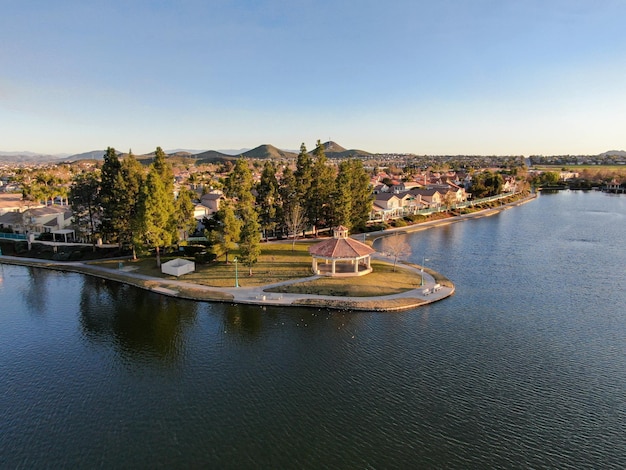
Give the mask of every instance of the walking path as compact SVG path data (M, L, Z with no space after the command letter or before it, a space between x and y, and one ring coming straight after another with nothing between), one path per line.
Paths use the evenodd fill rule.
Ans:
M178 280L171 280L143 275L123 269L113 269L93 264L78 262L65 262L0 255L0 263L30 266L81 273L127 283L165 295L182 298L203 301L231 302L241 304L285 306L304 306L345 310L390 311L406 310L441 300L452 295L455 290L454 286L448 279L439 283L434 279L446 279L437 273L409 264L402 265L407 269L414 271L416 275L423 275L424 283L422 287L397 294L372 297L347 297L307 294L271 293L266 290L274 287L298 283L316 279L320 276L295 279L273 284L255 287L235 287L225 288L211 287ZM468 219L488 216L509 208L530 201L533 197L491 209L410 226L366 234L366 238L375 239L393 233L407 233Z
M369 297L347 297L307 294L272 293L265 290L275 287L313 280L321 276L294 279L273 284L255 287L236 287L222 288L205 286L190 282L153 277L120 269L113 269L97 265L79 262L64 262L9 256L0 256L0 263L36 267L81 273L130 284L164 295L194 300L229 302L243 304L286 306L304 306L345 310L394 311L410 309L425 304L434 302L454 294L454 285L439 285L428 271L424 271L424 287L393 295ZM406 268L421 274L420 269L406 264Z

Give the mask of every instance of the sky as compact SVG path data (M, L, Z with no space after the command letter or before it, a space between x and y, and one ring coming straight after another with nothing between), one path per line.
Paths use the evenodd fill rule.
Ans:
M251 148L268 143L284 149L313 148L317 140L333 140L344 147L379 153L392 152L425 155L540 155L593 154L626 148L626 0L176 0L0 0L0 150L74 154L109 147L142 155L157 148L207 150Z

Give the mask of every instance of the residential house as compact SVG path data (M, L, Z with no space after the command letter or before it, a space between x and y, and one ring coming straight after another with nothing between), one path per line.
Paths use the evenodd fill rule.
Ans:
M440 190L434 189L415 188L409 191L409 193L415 196L419 196L421 202L426 204L432 208L438 208L442 205L443 201L443 195Z
M68 229L72 223L72 213L67 207L53 206L34 208L28 209L22 212L15 211L6 213L0 216L0 228L7 228L16 233L32 233L36 235L43 233L52 233L56 231Z
M200 199L200 204L209 210L201 217L212 215L219 210L221 201L225 199L224 194L220 191L213 191L203 195Z
M370 220L386 220L402 216L402 199L393 193L380 193L376 194L372 206L372 210L370 216Z

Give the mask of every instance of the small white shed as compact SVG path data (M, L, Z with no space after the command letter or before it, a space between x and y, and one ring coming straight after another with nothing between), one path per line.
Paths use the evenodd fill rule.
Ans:
M161 267L162 273L177 276L177 277L191 272L195 271L195 262L179 258L178 258L162 264Z

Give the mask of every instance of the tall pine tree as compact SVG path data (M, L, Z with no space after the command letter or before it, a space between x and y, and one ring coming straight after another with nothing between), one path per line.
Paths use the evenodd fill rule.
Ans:
M240 208L242 219L242 224L239 243L239 247L240 259L243 264L248 267L250 277L252 274L252 267L257 262L261 252L261 242L260 225L258 221L258 215L252 204L248 204Z
M134 156L130 150L129 153L122 161L120 170L117 176L116 185L114 192L117 202L117 209L115 213L118 239L120 246L124 244L132 246L132 251L133 259L136 259L136 253L134 232L137 226L137 217L142 186L144 183L144 169Z
M102 234L108 242L118 242L118 235L121 227L117 217L119 210L119 202L116 187L119 181L118 177L121 169L121 163L114 148L108 147L103 159L103 165L101 171L101 179L100 202L102 208L101 229Z
M256 200L259 211L259 222L267 240L269 236L269 231L274 231L278 224L280 195L278 189L278 182L276 178L276 168L273 162L267 160L264 165L260 180L257 186L257 195Z
M160 256L161 248L168 246L173 242L173 233L171 229L174 208L172 195L168 193L159 173L153 164L148 174L145 185L143 185L138 215L138 228L140 228L138 235L144 243L155 249L157 267L161 266Z
M311 183L305 201L305 209L307 218L312 225L315 233L319 227L328 223L330 200L333 189L334 176L334 169L328 165L328 160L324 151L323 145L318 139L316 148L313 152L315 159L311 173Z

